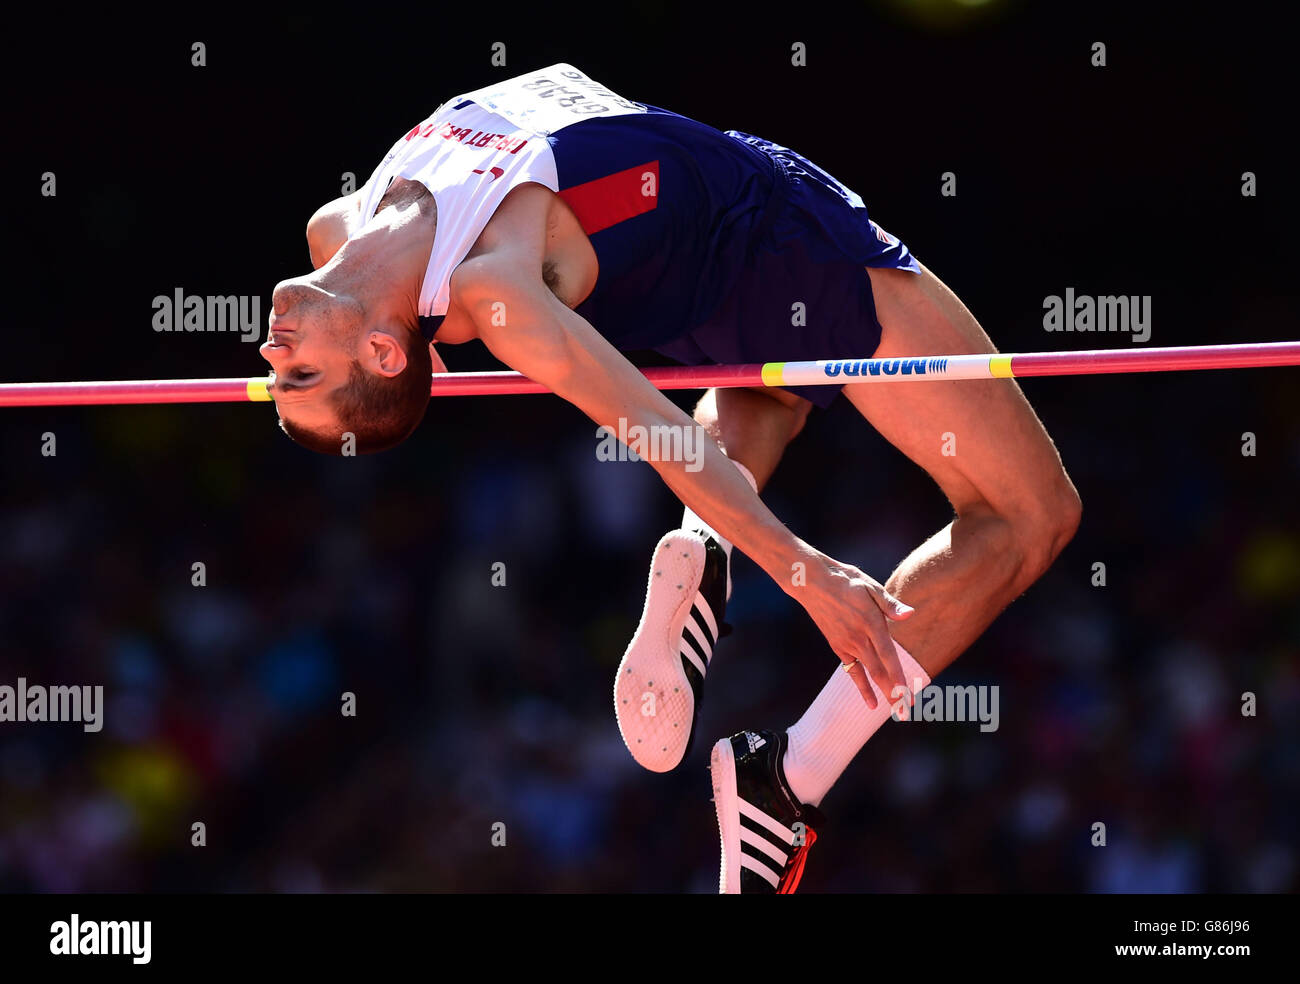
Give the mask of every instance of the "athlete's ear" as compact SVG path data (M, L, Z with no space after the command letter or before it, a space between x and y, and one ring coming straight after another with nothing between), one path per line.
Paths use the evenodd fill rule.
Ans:
M448 372L447 367L438 354L434 342L429 342L429 351L432 364L432 371L435 373L444 373Z
M395 336L384 330L373 330L367 335L364 354L362 361L365 368L386 377L393 377L399 374L407 367L407 357L405 351Z

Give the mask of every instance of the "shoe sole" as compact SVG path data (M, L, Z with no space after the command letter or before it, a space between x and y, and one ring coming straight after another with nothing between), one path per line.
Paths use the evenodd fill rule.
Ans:
M681 763L689 745L694 724L695 701L691 685L683 668L681 651L684 623L697 596L705 567L706 549L703 537L690 531L676 530L664 535L656 547L648 581L646 600L640 623L619 665L614 686L614 703L619 729L625 745L638 764L653 772L668 772Z
M734 753L729 739L721 739L714 744L711 754L710 769L714 804L718 823L721 846L721 860L719 882L719 894L740 894L740 832L738 799Z

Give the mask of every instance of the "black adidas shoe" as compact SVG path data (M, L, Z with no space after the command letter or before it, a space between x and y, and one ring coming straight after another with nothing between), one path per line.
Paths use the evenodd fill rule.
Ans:
M787 743L786 732L746 731L714 744L710 770L722 848L719 891L723 894L793 894L797 890L808 851L817 838L813 827L820 827L825 819L815 807L797 802L786 780L782 763Z
M654 772L669 772L687 756L693 743L707 669L718 639L731 631L724 621L729 571L727 555L716 539L680 528L665 535L656 547L641 621L618 668L614 688L614 702L620 733L633 758L642 766Z

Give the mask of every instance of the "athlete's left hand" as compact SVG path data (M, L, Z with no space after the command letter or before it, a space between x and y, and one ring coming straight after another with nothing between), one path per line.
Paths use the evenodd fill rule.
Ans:
M877 708L879 700L871 685L873 680L881 694L893 699L907 691L908 684L889 630L888 621L904 621L913 614L914 609L893 596L878 582L854 566L841 563L822 553L806 562L806 582L786 589L808 612L842 663L850 666L848 672L869 708Z

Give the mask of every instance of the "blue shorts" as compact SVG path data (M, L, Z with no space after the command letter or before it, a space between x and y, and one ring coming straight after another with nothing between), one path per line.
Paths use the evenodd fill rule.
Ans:
M726 298L706 321L681 338L656 347L655 351L688 365L872 357L881 337L867 267L904 269L918 274L921 268L906 246L871 220L859 195L796 152L753 135L733 130L725 133L764 154L775 165L778 181L751 235L749 256ZM789 387L792 392L824 408L834 400L842 386Z

